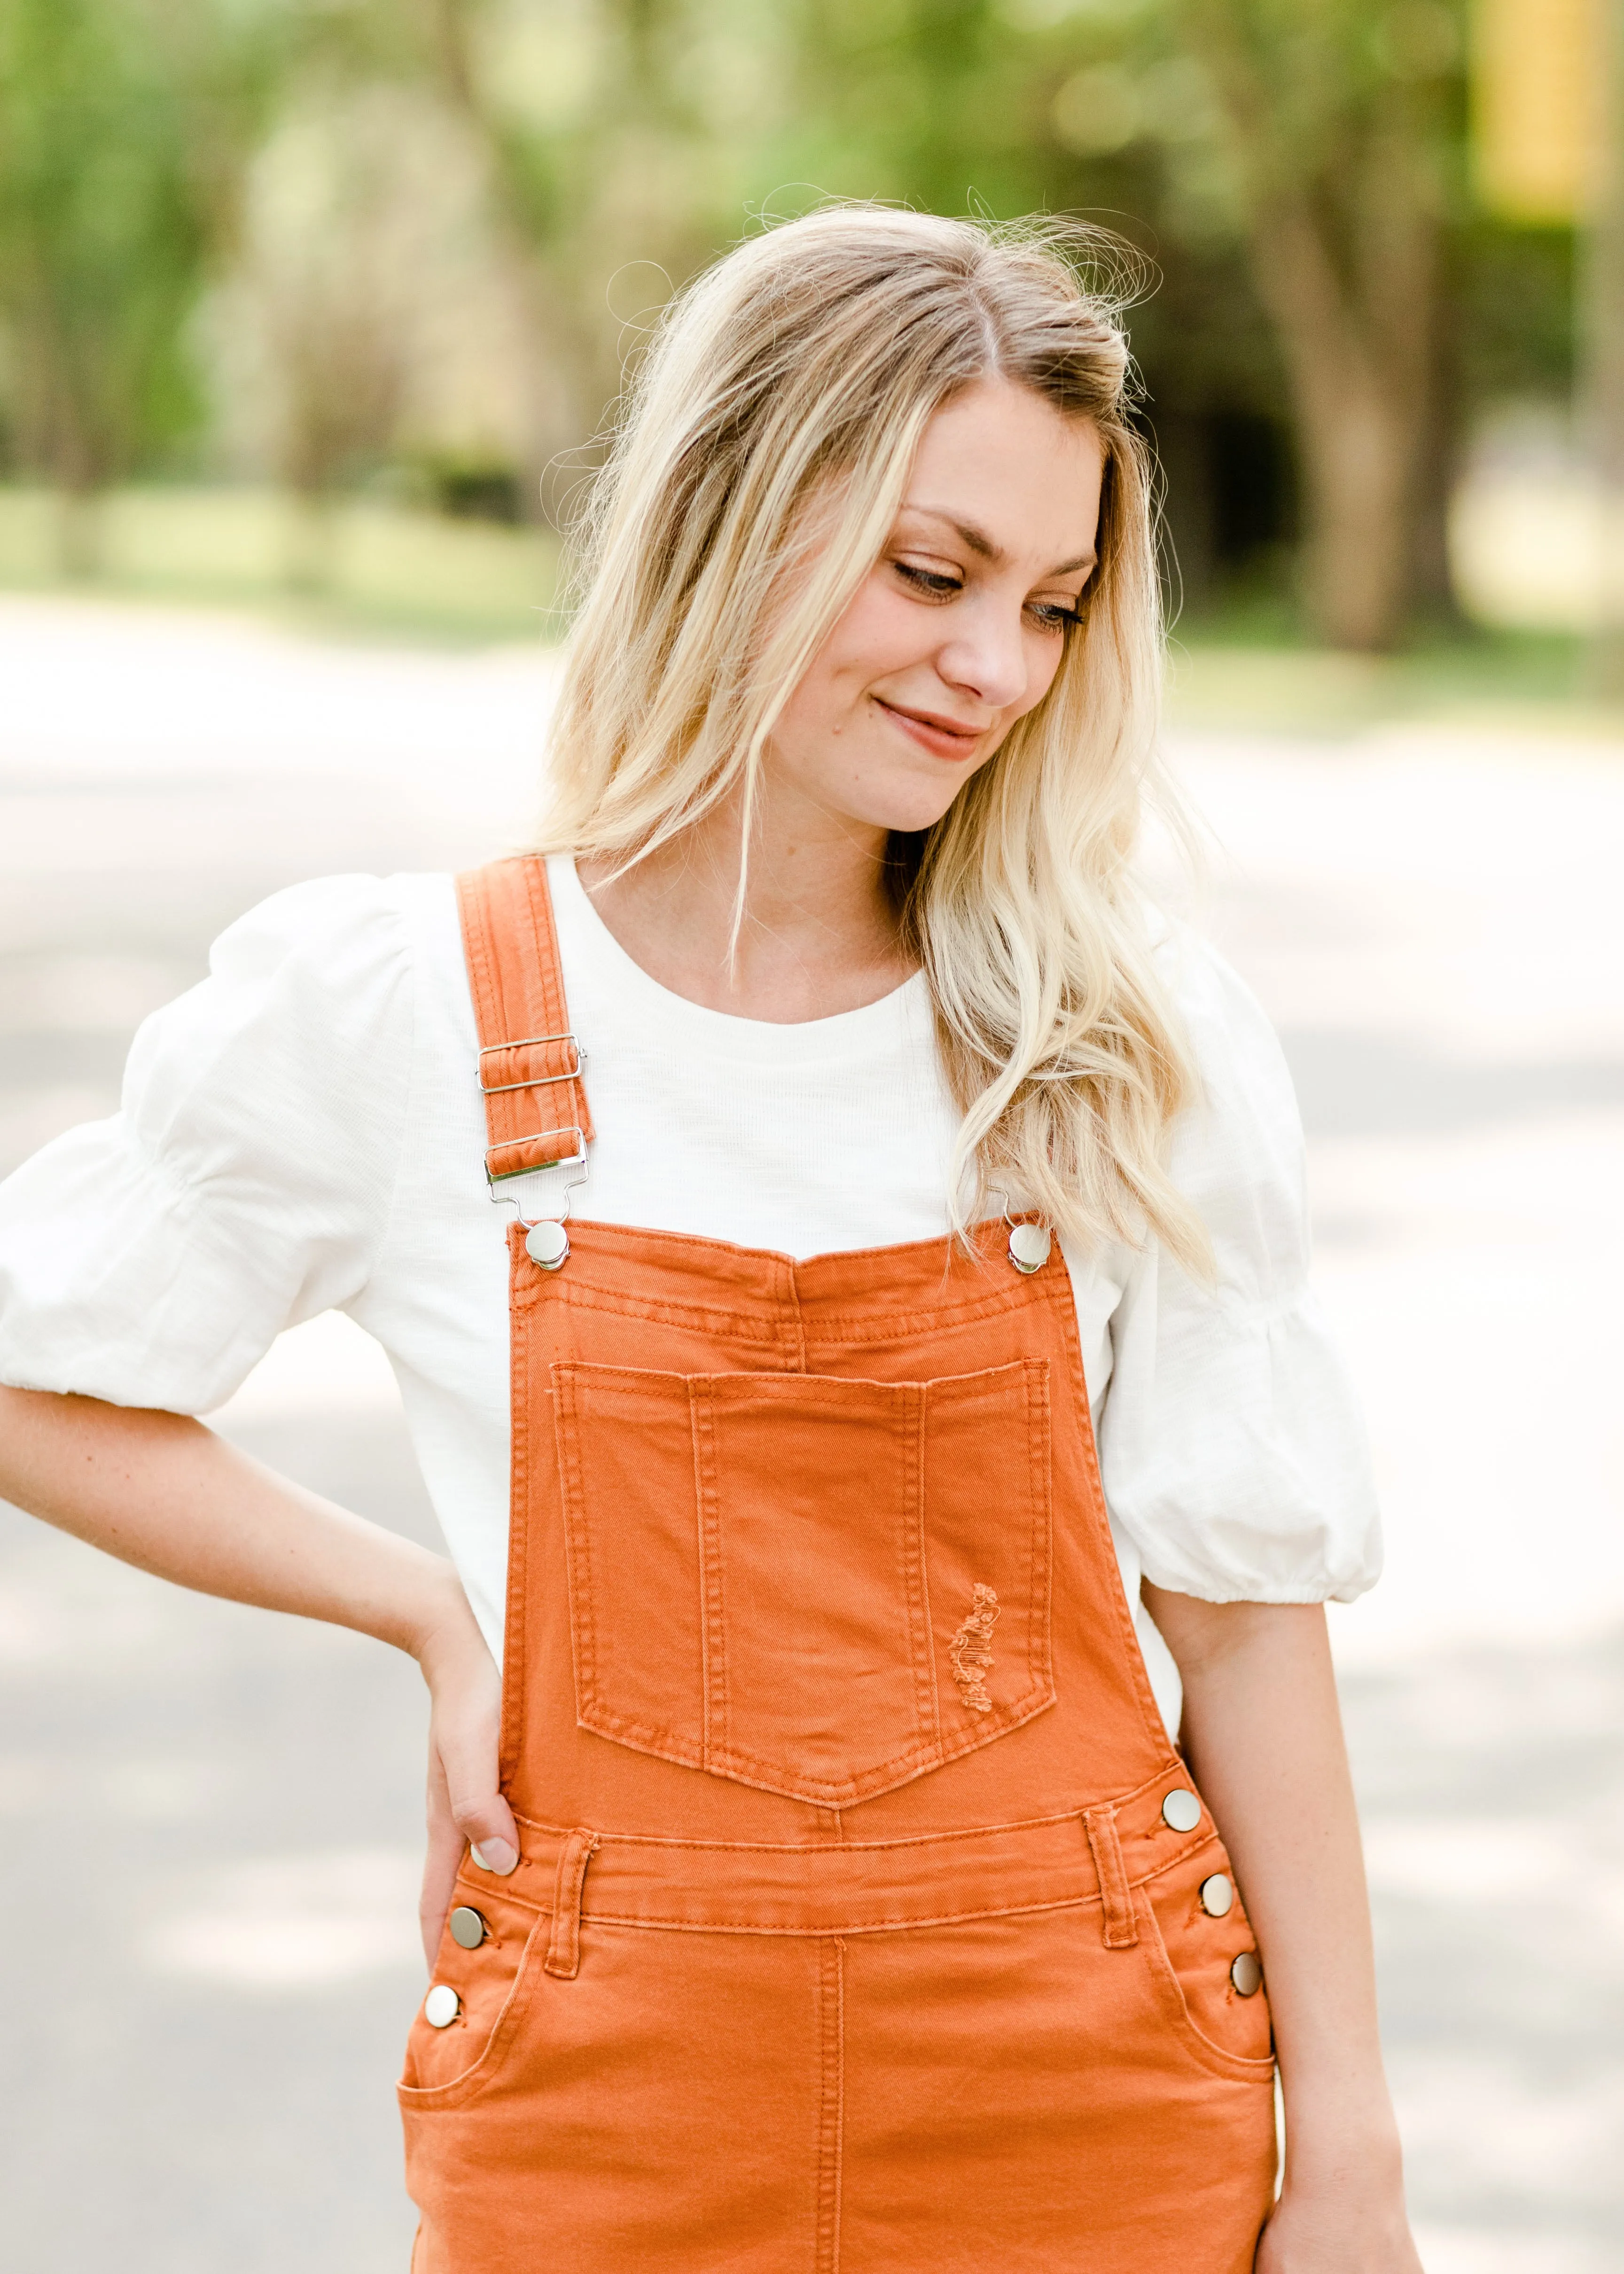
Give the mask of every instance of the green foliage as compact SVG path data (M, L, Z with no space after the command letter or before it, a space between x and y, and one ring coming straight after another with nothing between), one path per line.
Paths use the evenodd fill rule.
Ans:
M203 234L189 176L184 106L160 47L133 8L107 0L5 0L0 10L0 297L10 335L15 448L19 457L73 489L90 489L133 463L146 448L180 430L193 410L180 341L198 274Z
M71 492L90 493L135 468L155 463L207 414L189 350L188 325L213 257L229 239L243 166L292 75L340 37L345 19L362 13L342 0L0 0L0 334L4 337L4 422L13 462Z
M0 414L18 464L80 491L168 461L208 412L186 345L199 295L230 260L244 172L275 124L327 89L396 80L432 91L485 154L494 235L537 354L538 431L518 493L532 498L536 471L592 434L665 295L748 227L836 193L1006 215L1040 208L1083 215L1120 230L1160 265L1161 286L1132 321L1151 424L1170 467L1174 525L1192 577L1265 529L1260 489L1226 538L1222 484L1240 463L1268 468L1272 434L1304 439L1304 411L1279 310L1259 287L1259 216L1299 196L1352 300L1380 309L1400 185L1441 243L1439 401L1458 428L1481 397L1566 380L1569 240L1509 233L1472 214L1467 192L1463 0L0 0ZM1290 531L1289 466L1269 488L1276 539Z

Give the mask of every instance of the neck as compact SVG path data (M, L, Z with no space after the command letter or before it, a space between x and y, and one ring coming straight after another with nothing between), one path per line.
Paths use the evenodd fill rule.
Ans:
M617 941L649 975L680 996L735 1016L791 1024L861 1007L900 985L915 967L904 951L883 873L888 832L763 787L750 847L743 921L733 943L742 815L741 797L732 795L674 840L616 878L613 859L583 856L577 863L583 885Z

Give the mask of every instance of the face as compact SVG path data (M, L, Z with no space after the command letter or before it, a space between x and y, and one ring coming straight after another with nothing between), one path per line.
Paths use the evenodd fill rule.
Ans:
M880 830L921 831L940 818L968 777L992 757L1015 723L1039 703L1052 682L1094 561L1104 457L1099 433L1088 422L1064 418L1034 392L1003 381L979 384L953 398L926 426L903 508L880 558L803 677L780 718L767 754L770 776L836 816Z

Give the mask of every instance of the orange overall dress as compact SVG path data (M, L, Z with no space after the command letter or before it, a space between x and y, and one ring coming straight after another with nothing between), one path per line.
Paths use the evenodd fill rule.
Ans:
M510 1227L513 1476L500 1777L521 1830L522 1862L504 1879L466 1862L402 2082L410 2188L422 2215L414 2274L1246 2274L1272 2195L1274 2137L1270 2024L1250 1931L1217 1834L1160 1721L1124 1594L1101 1490L1071 1288L1057 1246L1030 1273L1013 1265L1007 1223L980 1227L971 1253L944 1239L801 1261L704 1239L576 1220L561 1265L544 1269ZM562 990L544 864L515 859L459 880L495 1177L586 1151L592 1130Z

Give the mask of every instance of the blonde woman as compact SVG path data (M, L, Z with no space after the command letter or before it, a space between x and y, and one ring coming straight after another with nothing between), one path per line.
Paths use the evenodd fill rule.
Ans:
M1153 755L1160 655L1147 462L1124 408L1128 351L1113 312L1079 282L1061 235L838 207L748 241L680 300L648 360L595 501L538 852L463 877L335 878L278 894L221 939L208 981L142 1029L118 1119L58 1140L6 1187L0 1246L0 1491L52 1522L185 1585L356 1627L415 1654L433 1696L425 1936L431 1971L402 2082L420 2274L1126 2270L1148 2274L1416 2274L1378 2043L1360 1852L1320 1605L1368 1585L1379 1555L1361 1432L1305 1287L1300 1136L1280 1053L1252 998L1200 943L1147 916L1129 866ZM443 1562L256 1467L200 1426L284 1326L340 1306L388 1350L451 1553ZM1275 2058L1286 2106L1284 2187L1275 2190Z

